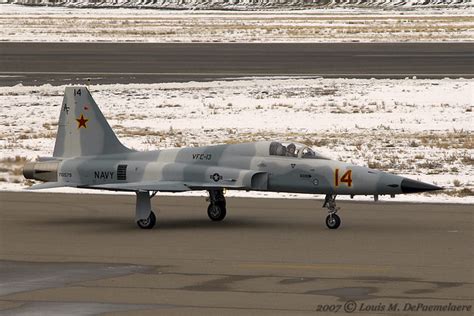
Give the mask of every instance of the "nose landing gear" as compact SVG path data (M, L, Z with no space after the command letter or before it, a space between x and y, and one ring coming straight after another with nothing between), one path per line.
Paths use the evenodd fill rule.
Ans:
M325 203L324 201L323 208L328 208L328 214L329 214L326 218L326 224L329 229L336 229L341 225L341 221L340 217L336 214L340 208L336 206L336 195L332 195L328 194L325 198Z

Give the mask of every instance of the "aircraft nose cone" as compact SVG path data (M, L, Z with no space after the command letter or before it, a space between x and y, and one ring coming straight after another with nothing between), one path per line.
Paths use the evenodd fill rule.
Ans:
M442 190L444 188L422 182L413 180L406 178L405 177L402 181L400 186L401 188L402 193L414 193L421 192L438 190Z

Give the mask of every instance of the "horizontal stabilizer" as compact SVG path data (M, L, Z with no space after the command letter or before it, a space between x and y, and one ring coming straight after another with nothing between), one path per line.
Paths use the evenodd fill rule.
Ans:
M75 184L56 182L44 182L46 183L42 183L34 185L30 187L26 188L26 190L36 190L47 189L63 187L73 187L77 186Z

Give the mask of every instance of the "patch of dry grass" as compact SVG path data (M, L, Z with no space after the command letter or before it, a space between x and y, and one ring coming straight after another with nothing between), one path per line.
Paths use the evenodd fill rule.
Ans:
M5 164L23 164L27 162L28 160L27 158L22 156L17 155L14 157L8 157L0 159L0 163Z
M443 190L438 191L434 191L427 193L424 194L429 195L446 195L454 197L461 197L459 198L474 196L474 190L470 188L464 188L460 189L456 188L455 189Z
M198 42L213 40L223 42L253 39L266 41L297 40L350 39L365 40L382 39L394 41L415 40L454 40L458 38L468 38L474 27L474 22L471 15L434 15L418 16L402 15L396 12L391 15L366 15L362 16L341 14L328 16L318 14L292 15L279 18L272 16L266 17L262 15L222 14L217 13L204 15L188 14L171 17L157 13L156 16L144 17L129 16L115 17L100 17L76 15L69 17L50 15L25 15L20 18L7 15L0 16L0 25L5 27L4 37L17 34L8 30L14 27L35 34L40 40L43 34L56 35L65 37L76 36L99 39L113 37L121 40L144 41L151 39L160 41L167 40Z

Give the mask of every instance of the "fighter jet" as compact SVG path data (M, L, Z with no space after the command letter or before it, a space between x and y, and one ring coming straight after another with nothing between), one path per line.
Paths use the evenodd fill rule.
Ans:
M180 192L196 190L204 190L209 192L207 215L213 221L222 221L226 215L226 201L223 190L265 191L316 194L325 194L324 208L328 209L326 224L329 229L337 229L341 223L336 202L336 195L373 195L376 201L379 195L391 195L439 190L440 187L384 172L329 159L311 148L295 142L267 141L260 142L171 149L141 152L127 148L118 139L86 87L66 87L61 109L56 140L52 157L40 158L23 166L24 178L45 181L29 188L33 190L63 187L136 192L135 221L141 229L152 229L156 223L156 217L151 207L151 199L159 192Z

